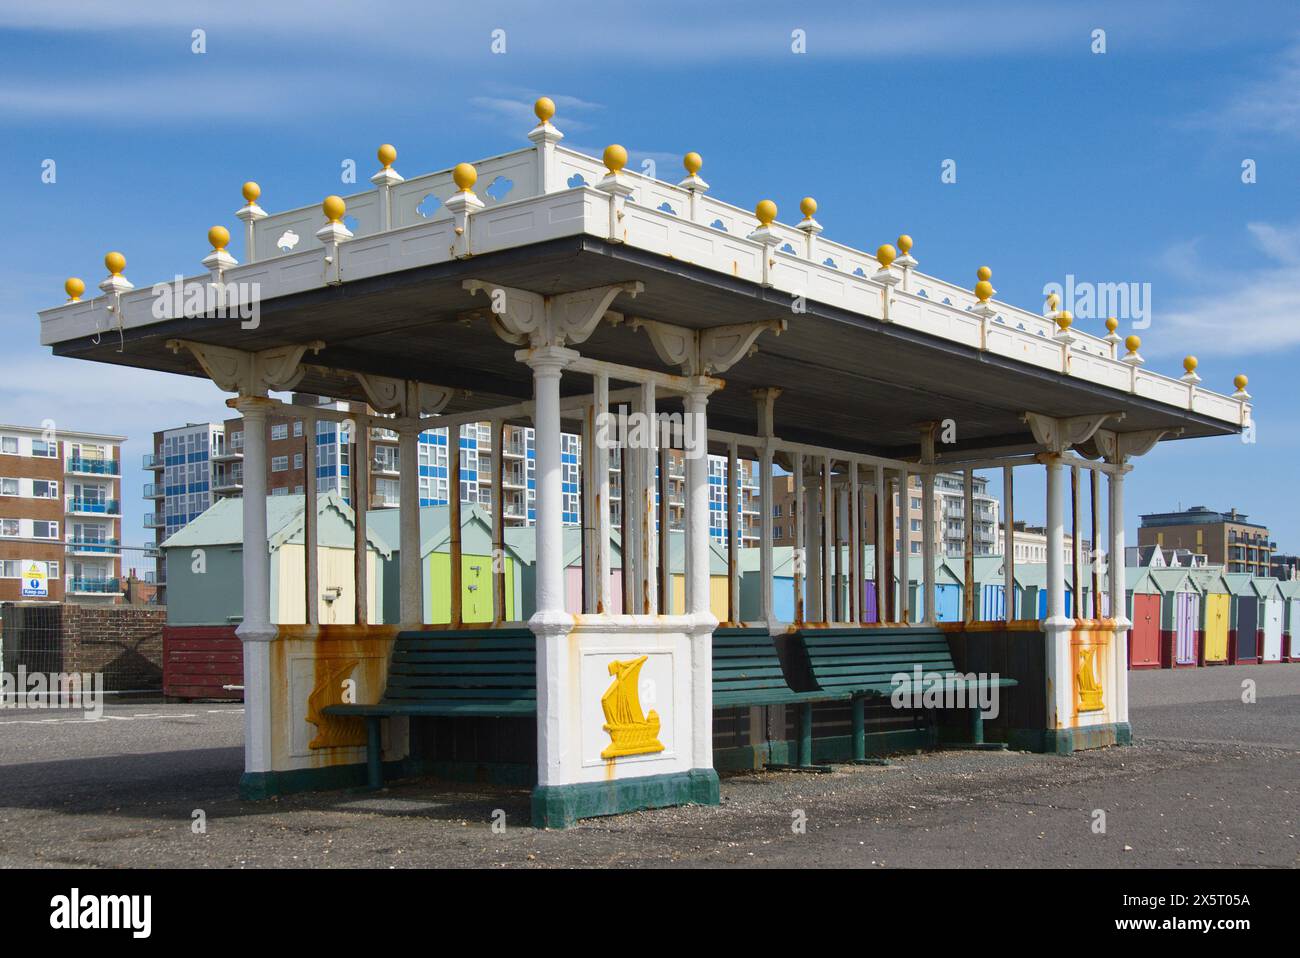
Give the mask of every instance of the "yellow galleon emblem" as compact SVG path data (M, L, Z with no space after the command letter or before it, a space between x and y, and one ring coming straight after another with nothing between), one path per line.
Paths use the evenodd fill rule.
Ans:
M660 720L654 709L647 715L643 713L639 699L639 676L647 657L643 655L633 660L611 662L608 670L614 681L602 696L601 703L606 719L603 729L610 735L611 743L600 754L604 760L624 755L646 754L664 751L664 746L658 739Z

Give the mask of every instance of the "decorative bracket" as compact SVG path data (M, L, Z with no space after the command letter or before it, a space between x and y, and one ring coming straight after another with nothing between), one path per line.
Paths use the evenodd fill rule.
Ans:
M681 367L686 376L706 376L724 372L741 359L756 352L755 340L765 331L770 330L779 336L788 326L785 318L750 323L726 325L703 330L695 330L658 321L634 318L627 324L633 329L645 329L657 354L665 364Z
M1126 417L1123 412L1111 412L1063 418L1052 417L1027 411L1021 417L1030 427L1036 441L1053 453L1061 454L1073 447L1087 442L1109 418L1118 423Z
M243 396L260 396L271 390L290 390L297 386L307 370L301 361L307 350L318 353L325 347L325 342L319 340L253 352L185 340L168 340L165 346L178 355L183 349L190 352L210 379L223 391L236 392Z
M354 372L356 378L362 387L371 406L381 413L395 413L404 418L417 419L421 416L430 416L441 412L457 394L456 389L390 377Z
M644 291L644 285L637 280L549 296L476 279L463 281L462 287L472 294L482 291L491 301L490 321L494 331L502 340L517 346L566 346L584 342L609 313L609 307L618 295L625 293L633 297Z
M1109 462L1122 465L1128 458L1144 455L1152 449L1165 435L1176 436L1181 435L1183 431L1182 427L1174 429L1158 429L1125 433L1119 433L1112 430L1098 430L1095 439L1098 448L1102 456Z

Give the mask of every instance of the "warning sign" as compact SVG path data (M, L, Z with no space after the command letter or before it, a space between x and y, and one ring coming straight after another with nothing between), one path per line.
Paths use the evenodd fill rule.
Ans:
M48 597L48 564L43 561L26 561L22 562L22 578L21 597Z

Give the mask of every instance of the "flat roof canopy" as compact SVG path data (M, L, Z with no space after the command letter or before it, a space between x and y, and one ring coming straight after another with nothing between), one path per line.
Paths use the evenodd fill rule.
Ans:
M909 328L809 298L804 312L792 312L790 293L633 246L582 233L263 299L257 329L243 329L237 319L191 318L167 319L52 343L56 355L203 376L191 354L166 348L176 338L252 351L322 339L325 344L296 390L340 399L366 400L352 371L416 380L470 391L452 402L446 412L473 411L532 398L532 372L489 327L485 299L463 289L463 280L476 279L551 295L633 280L645 285L636 299L621 294L609 307L626 315L696 328L779 319L789 322L784 334L762 333L757 351L720 375L727 385L709 400L710 428L748 434L756 432L753 387L780 386L775 412L778 435L787 440L902 459L919 457L918 424L954 419L958 442L944 454L1027 451L1039 448L1021 414L1030 411L1056 417L1123 412L1119 431L1180 430L1182 438L1232 434L1240 429L1229 422ZM668 372L645 332L604 322L577 350L595 359ZM591 377L569 373L561 382L565 395L590 392Z

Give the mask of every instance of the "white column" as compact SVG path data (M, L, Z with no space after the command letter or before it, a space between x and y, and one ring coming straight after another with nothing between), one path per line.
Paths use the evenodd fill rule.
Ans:
M369 610L368 601L368 542L366 532L366 515L369 505L369 418L363 415L357 415L353 429L354 453L350 466L353 482L352 504L354 515L354 577L355 605L354 622L358 625L368 625Z
M272 695L270 642L277 637L277 629L270 619L270 567L267 528L267 415L273 403L265 397L242 396L231 403L243 416L244 443L243 476L243 597L242 622L235 632L243 644L245 773L267 772L272 768Z
M506 621L508 602L506 591L504 481L503 477L505 426L503 420L493 420L490 424L492 448L490 455L492 474L491 502L492 506L493 554L492 570L493 576L494 622ZM516 609L516 617L521 613Z
M897 573L899 584L898 620L905 623L909 621L910 552L910 483L908 471L903 469L898 472L898 512L897 551L899 558L897 565Z
M318 494L316 476L316 440L317 418L313 413L306 413L303 420L305 445L304 460L304 579L305 624L319 625L320 586L319 581L318 522Z
M658 543L656 525L656 478L658 462L657 446L658 434L656 415L655 387L653 383L644 383L641 388L641 405L647 417L648 431L646 448L641 450L638 459L642 470L641 489L643 500L640 516L642 523L639 540L641 569L639 579L642 583L643 594L641 604L636 611L651 615L659 613L658 600ZM690 553L688 549L688 570Z
M423 583L419 517L419 424L403 424L399 430L400 484L399 548L400 620L404 625L416 625L423 622ZM412 418L418 418L418 410L411 408Z
M824 622L827 616L823 600L822 580L825 574L822 565L822 525L819 509L821 498L816 459L810 456L807 461L812 464L811 481L804 486L805 501L803 514L807 602L807 619L813 622Z
M595 436L597 428L597 408L593 389L592 402L584 410L580 439L579 473L581 536L582 598L581 613L591 613L595 611L598 599L596 532L596 489L594 484L595 466L597 455Z
M573 617L565 613L563 555L560 381L562 369L577 354L554 345L519 351L515 356L533 367L534 379L535 478L536 548L535 612L529 623L537 641L537 737L539 786L564 782L566 769L576 758L577 742L564 726L568 705L577 693L565 638L573 625Z
M803 478L803 458L801 453L795 451L792 455L793 499L793 519L794 523L792 569L794 596L794 621L802 625L808 619L805 598L808 575L807 520L805 509L806 499Z
M849 548L847 606L847 619L851 622L861 623L863 619L862 550L859 476L859 467L857 461L849 460L849 475L847 517Z
M822 464L821 509L821 533L820 537L821 569L820 579L822 602L822 620L827 622L836 621L835 592L833 585L836 565L834 558L838 544L835 540L833 523L834 507L832 486L833 464L830 456L824 456Z
M712 723L712 634L718 623L710 611L709 540L709 487L707 441L707 387L697 386L685 396L686 427L684 432L688 442L685 458L687 491L686 528L687 579L686 584L686 612L694 621L691 629L692 748L692 766L697 769L713 770Z
M1014 575L1015 561L1014 538L1014 483L1013 466L1007 465L1003 467L1004 515L1004 536L1003 559L1004 587L1004 619L1009 622L1019 618L1019 612L1015 605L1015 580Z
M733 441L728 448L727 483L727 527L728 543L727 547L728 569L728 621L734 623L740 621L739 606L739 569L741 534L739 463L737 444Z
M594 482L595 494L595 513L596 541L594 573L596 580L597 613L608 614L612 611L610 533L611 535L610 486L609 471L610 449L593 445L591 461L595 473L585 481ZM609 381L607 375L601 373L594 376L595 412L597 424L609 417Z
M773 565L772 552L773 548L772 525L773 498L772 455L770 441L765 441L760 452L760 558L761 612L763 620L770 626L774 618L773 607Z
M889 621L886 614L887 602L886 597L889 584L886 574L885 548L886 536L886 517L890 510L889 501L889 490L884 467L876 464L874 472L875 527L873 563L877 611L877 624Z
M963 510L964 515L963 528L964 537L963 544L964 559L963 574L963 621L970 622L974 617L975 602L974 593L975 586L974 575L974 555L975 551L974 538L975 523L973 489L974 471L970 468L964 469Z
M1116 690L1114 706L1114 721L1118 723L1129 722L1128 679L1128 654L1129 630L1132 624L1127 615L1126 598L1125 537L1123 489L1124 473L1127 468L1121 462L1115 472L1108 474L1110 553L1108 563L1111 611L1111 616L1115 621L1115 632L1113 673L1116 678Z
M934 492L934 473L928 470L922 474L922 514L923 536L922 551L924 567L923 577L924 585L924 621L931 624L937 621L936 608L935 555L934 512L933 506Z
M1043 457L1046 473L1046 539L1047 615L1043 624L1046 644L1047 725L1050 730L1063 727L1070 717L1073 679L1071 673L1068 648L1070 624L1064 613L1064 518L1062 464L1060 455L1048 453Z

